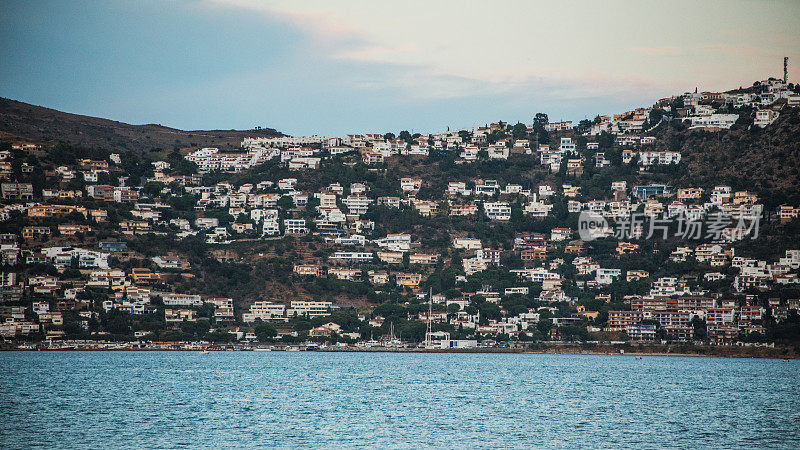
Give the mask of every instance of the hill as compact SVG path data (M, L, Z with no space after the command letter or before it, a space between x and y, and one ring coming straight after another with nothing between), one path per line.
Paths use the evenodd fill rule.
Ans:
M737 189L751 190L759 194L770 208L788 201L797 201L797 185L800 175L800 108L784 108L777 120L764 129L737 125L730 130L715 132L689 129L684 125L676 121L669 126L663 127L656 133L657 138L656 149L680 151L683 156L684 170L672 175L673 180L666 180L675 185L697 185L710 188L717 184L728 184Z
M222 148L238 147L243 137L282 135L274 129L246 130L205 130L185 131L155 124L135 125L99 118L68 113L4 98L0 98L0 140L20 140L38 143L50 143L61 141L92 148L117 148L145 152L155 149L166 150L176 148L213 146Z

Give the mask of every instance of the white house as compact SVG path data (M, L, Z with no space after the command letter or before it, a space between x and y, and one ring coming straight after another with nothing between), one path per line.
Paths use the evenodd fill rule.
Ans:
M510 220L511 216L511 209L510 205L506 202L484 202L483 205L486 216L493 220L498 220L505 221Z
M598 268L595 273L596 277L595 279L598 284L611 284L614 280L614 278L621 276L621 269L610 269Z

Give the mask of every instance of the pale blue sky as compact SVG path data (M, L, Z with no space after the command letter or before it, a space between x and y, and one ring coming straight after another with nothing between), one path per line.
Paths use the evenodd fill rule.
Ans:
M291 134L341 134L355 132L441 131L499 120L530 122L534 112L546 111L553 120L583 118L649 104L661 97L693 89L724 90L782 73L782 56L790 56L790 82L800 77L800 1L714 1L696 2L628 1L526 2L520 1L442 2L306 1L281 2L248 0L150 1L4 1L0 9L0 96L67 111L135 123L157 123L185 129L272 127Z

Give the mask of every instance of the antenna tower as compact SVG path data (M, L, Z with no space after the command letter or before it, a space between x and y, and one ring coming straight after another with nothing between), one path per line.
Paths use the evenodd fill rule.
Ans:
M784 57L783 70L783 74L784 72L783 78L784 84L787 83L788 79L788 57Z

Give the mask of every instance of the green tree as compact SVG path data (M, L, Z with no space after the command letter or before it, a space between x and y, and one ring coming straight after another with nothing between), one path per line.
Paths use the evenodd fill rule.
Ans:
M540 321L537 324L537 330L545 337L549 335L550 330L552 327L552 320L548 319L541 319L540 317Z
M528 134L526 125L521 123L518 123L513 126L512 131L512 135L514 139L524 139L526 138Z
M269 323L263 322L255 326L254 332L257 336L258 340L262 342L270 340L276 337L278 333L275 327Z
M702 319L695 315L692 319L691 322L694 332L694 337L699 340L703 340L707 338L707 331L706 322Z

